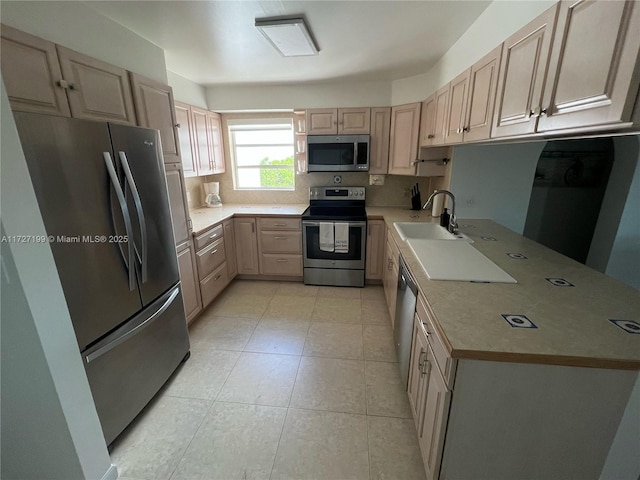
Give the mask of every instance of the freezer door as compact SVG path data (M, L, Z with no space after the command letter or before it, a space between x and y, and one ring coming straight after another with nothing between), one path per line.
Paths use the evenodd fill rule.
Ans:
M83 360L96 408L107 444L111 443L138 414L160 389L187 354L189 350L188 333L184 316L182 296L178 284L143 311L99 343L82 353Z
M110 180L104 154L112 152L107 124L82 120L16 112L14 114L33 185L47 232L80 349L84 350L89 344L102 337L139 311L142 307L135 280L131 291L127 267L128 243L118 243L118 235L126 236L125 228L114 229L114 223L124 225L125 214L117 198L117 186Z
M138 277L142 301L145 306L164 293L179 280L179 275L175 250L164 167L159 136L158 132L150 129L109 124L114 151L132 220L138 269Z

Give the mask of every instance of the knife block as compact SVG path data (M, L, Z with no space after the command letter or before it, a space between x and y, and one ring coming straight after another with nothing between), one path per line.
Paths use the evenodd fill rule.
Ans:
M411 196L411 210L421 210L422 206L421 200L420 193L418 193Z

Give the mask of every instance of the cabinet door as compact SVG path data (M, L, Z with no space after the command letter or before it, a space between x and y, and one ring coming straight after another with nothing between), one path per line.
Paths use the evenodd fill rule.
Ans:
M311 109L306 111L306 117L307 135L337 134L338 130L338 113L337 109Z
M538 131L546 131L623 122L629 121L636 100L640 77L633 72L637 66L640 47L640 5L633 1L586 1L561 3L545 89L542 114L538 124Z
M338 134L370 134L370 124L371 108L343 108L338 110Z
M463 130L465 123L465 115L469 88L470 70L469 69L452 80L449 87L449 103L447 109L447 118L445 132L445 144L462 143L464 133Z
M447 117L447 109L449 97L449 84L439 89L435 94L435 118L432 145L441 145L445 143L445 132Z
M502 49L502 44L472 66L469 84L469 94L465 116L464 137L464 142L481 140L490 138L493 116L497 83Z
M213 174L214 170L211 155L208 121L208 112L206 110L191 106L192 134L191 135L194 147L194 153L196 164L197 175L201 176Z
M195 260L191 243L187 243L182 250L177 253L178 265L182 289L182 294L186 318L189 324L202 309L202 305L200 293L200 287L195 268Z
M401 175L415 175L415 166L414 162L417 161L421 103L415 103L392 107L391 118L390 149L390 158L389 173Z
M12 110L63 116L69 117L71 115L65 90L59 82L63 79L58 60L55 44L7 26L2 24L0 32L1 36L1 64L2 76L11 106Z
M130 72L130 78L133 90L133 96L138 124L144 127L159 130L162 144L162 150L165 163L180 163L180 150L176 128L176 123L173 94L170 86L161 83Z
M166 164L165 169L169 198L175 245L179 247L183 243L190 241L191 237L190 221L186 199L185 188L180 164Z
M190 177L197 176L197 171L194 153L194 148L192 140L192 122L190 110L190 106L179 102L175 102L175 116L177 124L178 139L180 150L180 154L182 161L184 177Z
M259 275L258 249L256 225L256 218L234 218L234 227L236 242L236 251L237 269L239 274Z
M390 133L391 115L391 107L371 108L371 127L370 150L370 163L369 174L386 174L388 170Z
M231 280L238 274L237 269L236 250L234 226L233 219L229 219L223 223L225 243L225 255L228 275L228 279Z
M383 278L383 286L392 325L393 326L395 318L395 310L397 294L398 273L398 267L397 260L394 256L393 250L387 241L385 252L385 260Z
M492 137L499 137L531 133L535 131L537 122L537 116L541 106L543 88L548 62L549 53L559 5L555 5L509 38L503 44L503 50L498 85L492 133Z
M434 94L422 102L421 113L420 146L429 146L432 144L435 137L436 113L436 94Z
M67 92L72 117L94 120L99 120L131 125L136 125L131 89L128 75L126 70L106 63L57 45L57 51L63 76L69 85Z
M418 436L424 464L427 471L427 479L437 479L439 475L450 402L452 392L448 389L437 368L431 347L427 345L426 369L425 378L421 381L426 382L421 408L423 409L421 420L418 426Z
M220 114L209 111L207 115L209 134L210 156L213 162L213 174L220 174L226 171L224 150L223 145L223 137L221 119Z
M421 320L416 313L414 319L411 354L410 361L410 368L407 387L409 402L413 418L416 425L416 432L421 424L423 410L421 400L424 400L424 392L426 384L423 380L428 347L427 340L421 329L420 324Z
M385 235L385 224L383 220L369 220L367 224L366 264L365 275L366 279L373 280L381 280L383 273L384 257Z

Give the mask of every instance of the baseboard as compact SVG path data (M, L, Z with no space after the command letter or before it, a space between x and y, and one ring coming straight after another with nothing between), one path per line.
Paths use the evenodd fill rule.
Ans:
M112 464L111 464L109 468L102 477L101 480L117 480L118 476L118 473L116 465Z

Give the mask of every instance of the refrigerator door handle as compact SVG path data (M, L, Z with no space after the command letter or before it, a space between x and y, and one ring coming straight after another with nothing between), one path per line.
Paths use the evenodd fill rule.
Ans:
M144 212L137 187L134 180L125 152L119 151L118 153L125 177L132 193L133 198L138 217L141 235L142 251L140 263L141 263L141 280L143 284L147 281L147 268L148 246L146 225L146 221L144 216Z
M135 279L134 258L133 241L131 221L124 193L121 187L109 152L103 152L103 157L109 176L112 185L115 191L123 216L128 242L128 252L129 260L126 264L129 280L129 290L132 291L136 288Z
M141 331L148 326L166 310L176 298L180 291L180 287L178 285L171 293L170 295L160 308L146 319L130 330L113 340L89 354L85 356L85 361L87 364L100 357Z

